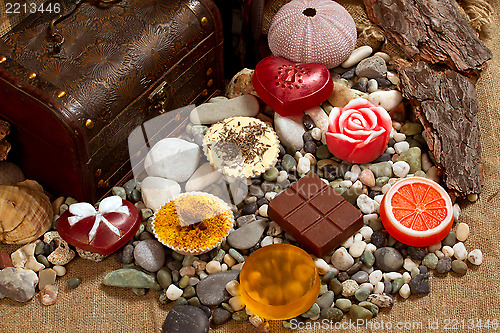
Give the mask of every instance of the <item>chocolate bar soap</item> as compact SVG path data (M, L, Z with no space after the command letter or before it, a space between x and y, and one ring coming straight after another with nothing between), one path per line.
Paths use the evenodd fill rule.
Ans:
M309 252L319 257L323 257L360 229L363 225L362 213L313 173L309 173L273 199L269 204L268 216L290 235Z

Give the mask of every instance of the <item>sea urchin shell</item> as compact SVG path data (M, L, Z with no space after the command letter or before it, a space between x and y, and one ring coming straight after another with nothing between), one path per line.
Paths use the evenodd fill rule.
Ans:
M324 65L328 68L336 67L349 57L356 45L357 34L355 22L346 9L334 1L328 0L293 0L281 8L276 14L271 22L268 37L269 46L274 55L283 57L295 62L312 63L319 63Z

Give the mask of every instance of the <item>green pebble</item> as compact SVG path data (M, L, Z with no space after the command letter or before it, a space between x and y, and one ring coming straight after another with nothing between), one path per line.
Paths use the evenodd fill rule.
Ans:
M332 320L334 322L338 322L342 320L344 315L343 311L338 308L334 307L329 307L331 308L326 308L321 311L320 314L321 318L326 319Z
M183 292L182 297L186 297L184 298L188 299L196 295L196 292L194 287L188 285L188 286L184 288Z
M443 247L444 246L448 246L453 247L456 243L456 234L454 231L450 231L450 233L446 236L442 242Z
M200 299L199 301L198 297L192 297L188 300L188 304L194 306L200 306L201 304Z
M374 318L375 317L378 315L379 311L379 307L376 305L370 302L366 301L363 301L358 304L358 305L371 311Z
M69 197L67 197L64 203L69 206L73 204L78 203L78 202L75 198Z
M453 260L451 264L451 270L456 273L462 276L466 274L468 269L467 265L464 261L458 260Z
M422 263L423 265L430 269L435 269L437 265L438 261L438 257L433 253L429 253L423 258Z
M139 190L135 189L133 190L132 191L130 197L133 202L137 202L141 200L142 199L141 194L141 192Z
M310 318L315 316L319 314L321 310L318 304L314 302L310 309L301 315L302 317L306 318Z
M144 296L146 293L146 289L142 288L131 288L132 292L137 296Z
M141 241L151 239L155 239L155 238L150 232L144 231L146 232L141 233L139 237L139 238Z
M364 263L367 268L372 268L375 262L375 258L372 252L366 249L360 257L360 260Z
M129 196L131 195L131 193L136 187L138 183L137 180L133 179L132 179L128 181L123 185L124 190L126 191L126 195Z
M232 313L234 312L234 311L228 303L223 302L222 304L221 302L221 307L226 310Z
M145 223L145 230L150 233L153 234L154 234L154 227L153 229L154 217L152 216L150 217L149 217Z
M192 131L193 135L204 135L208 127L203 125L193 125L192 127Z
M393 294L398 293L401 288L405 283L405 281L401 276L400 278L396 278L392 283L392 292Z
M222 249L227 252L231 247L227 242L227 240L224 240L221 244L221 249ZM242 203L243 205L243 202Z
M418 171L413 175L416 177L421 177L426 178L426 173L421 170L419 171Z
M354 206L356 206L356 202L358 197L362 194L363 194L363 188L355 188L351 187L347 189L342 195L346 200Z
M418 267L414 267L412 268L410 273L411 277L415 277L416 275L420 274L420 269Z
M418 141L412 138L408 139L407 139L410 148L414 148L416 147L421 148L422 146L422 144ZM425 145L426 147L428 146L426 145Z
M137 265L134 263L131 263L127 264L123 264L123 268L138 269Z
M167 298L166 294L166 290L164 290L160 293L159 298L159 302L164 305L169 303L171 301Z
M126 200L127 198L125 189L122 187L113 187L112 190L112 194L115 196L119 196L121 199Z
M216 255L213 259L215 261L219 261L220 263L223 259L226 253L223 249L219 249L219 250Z
M337 296L341 294L343 290L343 286L341 282L336 278L333 278L329 283L329 289L334 292L335 295Z
M192 265L194 261L199 260L199 257L191 255L185 255L182 261L182 265L183 267L187 267Z
M182 277L179 281L179 287L182 289L186 288L188 286L189 282L189 276L186 275Z
M410 122L405 124L401 127L400 132L408 136L420 134L423 130L423 126L417 123L410 123Z
M134 238L139 239L140 235L144 232L145 228L145 224L143 223L142 222L139 226L139 227L135 235L134 234Z
M420 144L420 147L427 147L427 143L425 139L421 133L413 136L413 139Z
M34 255L37 255L44 254L44 247L45 243L42 241L41 241L37 243L34 250Z
M376 186L378 187L382 187L388 183L390 178L385 176L381 177L376 178L375 183Z
M356 321L361 320L365 321L370 319L374 316L373 315L371 311L365 308L358 305L352 305L349 311L352 320L358 322Z
M335 189L335 188L339 188L340 186L341 181L342 183L342 179L336 179L332 181L329 184L331 187Z
M352 305L352 304L351 300L343 298L340 298L335 301L335 306L341 310L345 313L348 312Z
M338 194L344 196L342 195L346 192L346 188L338 187L333 187L333 190Z
M163 267L156 273L156 277L158 282L163 289L167 289L172 282L172 278L171 271L168 267Z
M157 290L162 290L161 286L156 282L156 277L136 269L123 268L111 272L106 275L103 280L103 283L108 286L124 287L129 288L151 288Z
M273 182L276 181L277 178L279 174L279 170L275 167L272 167L270 168L264 172L263 176L262 176L265 180Z
M388 178L392 177L392 166L389 162L385 161L386 162L381 162L373 164L368 168L374 173L375 178L384 177L388 177Z
M354 297L359 301L364 301L367 299L370 294L370 289L366 288L367 287L364 287L357 289L354 295Z
M81 281L79 278L72 278L68 280L67 284L69 289L74 289L78 287L80 285Z
M288 172L294 167L295 167L297 163L293 156L289 154L285 154L282 159L282 168Z
M290 181L290 182L294 182L298 180L297 179L296 175L292 174L290 174L289 173L288 178Z
M379 231L384 229L383 225L380 219L373 219L375 220L371 220L368 225L375 231Z
M327 145L322 145L318 147L316 151L316 156L319 160L326 159L332 156L331 152L329 150Z
M403 122L404 121L404 117L405 117L403 113L399 112L392 114L391 116L392 120L399 122Z
M241 310L241 311L234 312L232 315L232 319L236 321L244 321L248 320L248 315L245 310Z
M349 81L343 78L341 78L337 80L337 82L346 86L347 87L349 83Z
M145 209L141 209L140 212L141 219L143 222L147 220L154 215L152 210L148 208L143 208Z
M239 262L240 263L245 261L245 258L237 251L233 248L232 248L230 249L229 250L229 255Z
M141 241L142 240L136 240L138 241L134 241L132 244L134 247L138 245Z
M417 172L417 171L421 171L421 149L417 147L412 147L400 154L396 161L403 161L407 162L410 167L410 169L409 173L413 174Z
M37 255L36 258L37 261L42 264L46 267L51 267L51 263L48 261L47 257L41 254L39 255Z
M182 261L184 257L185 256L174 251L172 252L172 256L175 260Z
M321 106L325 112L326 113L329 115L330 114L334 107L327 101L326 101L322 103Z
M174 307L182 305L188 305L188 301L183 297L179 297L173 304L173 308Z

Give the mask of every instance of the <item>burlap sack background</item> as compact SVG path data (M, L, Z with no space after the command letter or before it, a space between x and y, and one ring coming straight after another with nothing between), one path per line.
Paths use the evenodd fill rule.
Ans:
M496 13L492 27L488 31L485 42L495 55L477 83L477 88L481 110L479 116L482 133L482 153L486 179L483 192L478 202L464 206L460 220L471 226L471 235L465 244L468 250L479 248L484 252L484 263L478 267L471 267L464 278L451 273L445 277L431 276L431 293L423 297L412 297L404 301L398 296L392 310L385 309L372 321L373 329L355 329L360 332L446 332L446 323L450 329L455 319L457 324L455 332L496 332L492 329L479 328L472 330L462 328L462 324L469 324L468 320L480 321L495 320L500 321L500 248L500 195L494 195L499 192L500 170L500 84L498 77L500 66L500 36L498 32L500 25L500 1L490 0ZM140 298L128 290L103 286L101 282L106 273L121 267L112 256L99 264L77 258L67 266L67 275L57 280L60 292L57 303L49 307L42 306L38 296L26 304L0 299L0 332L159 332L170 306L158 304L158 291L151 291ZM230 322L220 327L213 328L213 332L257 332L249 323ZM75 290L67 290L67 280L72 277L80 277L83 283ZM422 329L397 329L397 323L422 323ZM273 332L283 332L280 322L273 322ZM392 325L393 329L376 329L376 324ZM12 252L13 247L0 245L0 251ZM438 323L437 329L429 329L428 322ZM314 330L311 332L328 332L331 330ZM349 9L353 9L352 5L346 5Z

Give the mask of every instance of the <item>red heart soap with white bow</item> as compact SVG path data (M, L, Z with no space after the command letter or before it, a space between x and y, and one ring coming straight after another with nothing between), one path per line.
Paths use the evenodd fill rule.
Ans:
M130 202L122 199L118 196L112 196L102 200L97 210L90 204L85 202L77 203L70 205L68 210L61 215L59 219L57 229L62 238L70 244L81 249L105 255L109 255L123 246L134 236L139 227L141 220L136 207Z
M282 116L294 115L318 105L326 101L333 91L333 81L329 70L323 65L315 63L296 63L280 57L272 56L263 59L258 63L253 74L252 83L257 93L261 99L275 111Z

